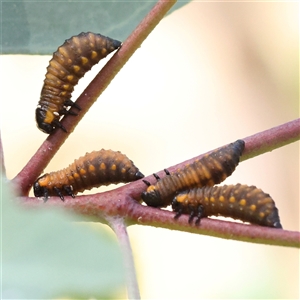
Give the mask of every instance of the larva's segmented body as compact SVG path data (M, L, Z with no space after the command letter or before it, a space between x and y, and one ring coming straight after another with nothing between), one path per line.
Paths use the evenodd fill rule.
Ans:
M60 123L60 119L62 115L67 114L77 115L76 113L66 109L71 106L80 110L80 108L71 101L71 95L80 78L96 64L110 53L121 46L121 42L101 35L89 32L84 33L74 36L69 39L53 53L53 56L49 63L40 98L36 112L36 120L38 128L44 132L49 134L53 132L56 127L66 130Z
M143 200L148 206L159 207L165 207L171 204L173 198L178 192L196 187L212 186L221 182L231 175L238 164L245 145L244 140L237 140L237 141L214 151L191 163L173 173L169 173L166 169L166 176L161 179L156 175L154 175L158 180L156 184L152 185L148 182L144 181L148 186L147 190L141 194Z
M58 196L63 200L66 195L74 197L78 192L80 192L104 185L131 182L145 177L127 156L118 151L106 150L102 149L102 150L89 153L82 157L76 160L68 167L59 171L46 174L38 178L33 187L35 196L38 197L44 197L45 202L49 196Z
M195 216L196 218L196 224L199 223L201 218L214 215L228 217L259 225L277 228L282 228L277 209L273 200L270 195L265 193L260 189L254 186L250 186L238 184L236 185L229 185L209 187L197 188L192 189L189 191L178 194L172 201L172 209L176 214L175 219L184 213L190 216L189 221L190 223Z

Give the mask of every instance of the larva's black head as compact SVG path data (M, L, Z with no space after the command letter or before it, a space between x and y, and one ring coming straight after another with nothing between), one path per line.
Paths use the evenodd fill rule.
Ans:
M164 203L162 199L161 198L159 191L155 190L157 189L152 189L151 191L147 191L142 193L141 197L144 202L149 206L156 207L160 207L164 206Z
M172 208L173 211L176 212L180 211L181 209L181 205L182 207L181 203L178 202L176 197L174 197L171 204Z
M39 184L38 180L34 183L33 188L33 189L35 197L44 197L44 201L47 201L48 197L48 191L46 187L44 187Z
M48 116L46 115L50 113L46 111L39 107L36 110L36 117L37 127L42 131L48 134L52 133L53 132L55 128L52 124L52 119L51 122L48 122L46 117Z
M59 118L59 117L49 110L46 110L42 108L38 107L36 110L36 117L37 127L42 131L45 133L50 134L54 131L56 127L61 128L64 132L68 132L67 131L64 126L60 123ZM77 114L69 112L68 113L72 115L77 115Z

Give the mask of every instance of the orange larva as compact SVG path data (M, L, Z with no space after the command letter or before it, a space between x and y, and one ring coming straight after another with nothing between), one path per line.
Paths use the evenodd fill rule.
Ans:
M50 60L40 98L36 112L36 120L38 128L42 131L48 134L52 133L56 127L60 128L65 131L67 130L61 125L60 120L62 116L66 114L77 115L77 113L66 109L70 106L80 110L80 107L71 100L71 95L74 89L74 87L85 74L89 70L102 59L106 57L107 55L121 46L121 42L95 33L87 32L74 36L69 39L53 53L52 59Z
M106 150L102 149L102 150L89 153L82 157L76 160L68 167L59 171L45 174L37 179L33 186L35 197L43 197L46 202L49 196L59 196L63 201L65 196L71 196L74 198L77 193L80 192L104 185L131 182L145 177L127 156L118 151Z
M215 216L220 216L229 217L254 224L277 228L282 228L277 209L273 200L270 195L265 193L260 189L254 186L250 186L238 184L236 185L229 185L209 187L197 188L181 193L174 197L172 204L173 211L176 212L175 218L177 218L184 213L189 215L190 224L195 216L197 225L199 223L201 218L214 215Z
M152 185L147 181L143 180L148 186L147 190L142 193L141 198L148 206L159 207L165 207L171 204L173 198L178 192L190 189L195 187L212 186L221 182L231 175L238 164L245 145L244 140L237 140L237 141L214 151L206 155L190 164L187 165L173 173L169 173L166 169L166 176L160 179L155 173L154 175L158 181L156 184Z

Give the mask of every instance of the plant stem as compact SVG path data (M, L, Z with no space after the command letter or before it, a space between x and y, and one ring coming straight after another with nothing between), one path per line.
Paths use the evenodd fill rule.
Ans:
M118 239L122 251L126 277L127 283L127 291L129 299L140 299L140 295L138 285L137 279L131 247L129 237L127 231L126 225L123 218L115 218L107 217L106 219L110 226L114 231Z
M242 156L240 161L243 161L265 153L281 147L296 141L300 139L300 119L297 119L261 132L248 137L244 139L246 145Z
M223 238L265 244L294 247L299 247L300 239L300 233L296 232L259 226L249 225L204 218L199 226L192 225L188 224L188 215L182 215L178 220L174 220L174 213L165 210L148 207L140 204L140 195L145 189L145 184L140 180L114 190L107 192L84 196L78 196L75 200L67 197L64 203L57 197L52 197L47 203L47 205L64 206L81 214L98 217L99 221L106 219L106 216L115 217L124 217L129 225L135 224L166 228L218 237ZM245 138L246 144L245 152L247 158L258 155L290 143L300 138L300 124L299 119L292 121ZM41 206L40 201L34 198L22 197L24 204L28 206ZM203 154L194 158L167 169L172 171L194 161L205 155ZM154 183L154 176L150 175L144 179ZM163 175L164 171L161 171L156 174ZM268 141L267 146L263 146L266 140ZM254 149L263 149L258 152ZM254 156L250 151L255 151ZM41 207L46 207L43 203Z
M4 155L2 142L1 131L0 132L0 170L3 175L6 175L5 163L4 160Z

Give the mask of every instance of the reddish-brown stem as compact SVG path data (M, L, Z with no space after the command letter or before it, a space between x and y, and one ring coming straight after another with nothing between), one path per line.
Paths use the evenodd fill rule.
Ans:
M248 159L273 150L281 147L288 144L299 140L300 136L300 119L294 120L262 132L255 134L244 139L246 145L242 156L241 161L247 160Z
M89 109L132 55L139 48L141 44L169 10L176 2L176 0L167 1L159 0L153 8L132 33L123 44L120 50L116 52L112 58L108 62L89 85L78 98L76 103L82 108L77 117L68 115L63 118L62 125L66 128L68 132L67 134L61 130L58 130L48 137L31 159L12 181L18 190L16 192L20 195L27 195L33 183L49 163L55 154Z
M49 206L62 206L82 214L96 217L100 221L106 220L105 223L110 223L111 217L119 217L122 215L128 225L145 225L187 232L207 235L221 238L265 244L300 248L300 233L298 232L238 223L206 218L202 219L200 225L188 224L188 215L183 215L177 220L174 219L174 213L169 211L145 206L132 199L127 193L128 191L140 188L141 182L135 182L122 187L109 192L85 196L78 196L75 200L67 198L65 202L53 198L45 205L39 200L35 198L23 197L22 204L33 207L39 207L45 209Z
M35 198L23 198L25 206L41 206L45 208L49 205L53 205L64 206L79 213L91 216L95 216L101 221L108 222L106 217L124 217L128 225L136 224L153 226L209 235L229 239L274 245L294 247L299 247L300 239L300 233L289 231L258 226L235 223L211 219L203 219L200 226L197 226L188 224L188 216L181 216L178 220L174 220L174 213L164 210L144 206L139 203L141 194L146 188L145 184L140 180L117 189L108 192L85 196L79 196L74 199L67 197L64 203L57 197L51 198L46 205L41 205L41 201ZM299 119L287 123L245 138L246 144L245 152L247 156L246 159L280 147L300 138L300 126ZM203 154L192 159L167 169L173 170L197 159L204 155ZM144 178L149 181L155 181L152 175ZM264 146L265 141L264 137L268 137L268 147ZM254 153L253 155L249 149L253 149ZM255 149L264 149L256 152ZM242 159L245 157L243 152ZM161 170L158 174L163 173ZM257 138L259 135L261 139Z

